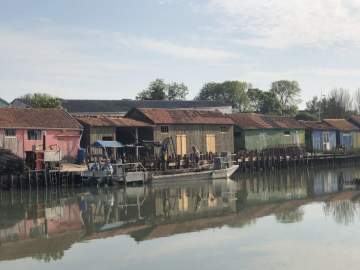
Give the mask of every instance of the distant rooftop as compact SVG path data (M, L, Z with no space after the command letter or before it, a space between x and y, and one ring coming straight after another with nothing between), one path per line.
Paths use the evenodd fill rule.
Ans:
M198 101L178 100L174 101L162 100L145 100L141 101L137 100L130 100L126 99L118 100L86 100L64 99L62 101L62 105L68 112L73 113L97 113L112 114L110 113L119 114L126 114L130 109L135 108L154 108L177 109L190 109L226 107L231 106L217 101Z
M255 113L236 113L229 115L236 125L243 129L254 129L252 130L259 129L302 129L305 127L299 122L291 117L276 116L259 114Z
M359 131L359 128L354 125L345 119L323 119L324 122L337 129L343 132L358 131Z
M0 99L0 108L2 107L6 107L10 104L8 102L1 98Z

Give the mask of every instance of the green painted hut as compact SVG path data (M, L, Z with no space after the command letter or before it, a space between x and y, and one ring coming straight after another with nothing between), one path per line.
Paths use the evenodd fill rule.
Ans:
M301 123L290 117L272 116L253 113L235 113L230 115L235 124L234 129L235 151L244 150L260 150L270 148L281 148L295 146L301 147L305 146L305 128Z
M0 98L0 108L7 107L8 107L9 103L8 105L8 101L7 103L4 99Z

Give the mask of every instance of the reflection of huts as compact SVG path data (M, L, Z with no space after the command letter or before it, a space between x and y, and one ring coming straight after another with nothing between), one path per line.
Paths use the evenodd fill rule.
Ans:
M323 151L330 151L336 149L336 129L324 122L312 121L304 121L302 122L306 129L305 133L305 137L306 145L308 150L325 152Z
M304 126L293 118L289 117L272 116L253 113L235 113L230 115L235 124L234 131L235 129L235 150L238 151L243 149L250 150L259 150L268 148L296 146L305 146L305 131Z
M154 109L133 109L125 116L136 120L146 122L153 126L153 141L162 142L167 138L173 139L177 155L183 155L192 153L192 146L196 146L201 153L210 153L233 152L234 148L233 135L233 122L230 118L218 111L186 110Z
M344 119L324 119L323 121L332 127L336 129L337 137L337 145L347 150L359 149L360 147L360 129L353 124L348 121Z
M118 141L124 144L134 144L138 142L143 140L147 140L152 138L152 128L150 124L132 119L118 116L83 116L81 117L77 117L77 120L83 125L84 129L82 138L81 143L81 147L85 148L93 154L101 154L102 150L98 148L91 147L97 140L108 141Z

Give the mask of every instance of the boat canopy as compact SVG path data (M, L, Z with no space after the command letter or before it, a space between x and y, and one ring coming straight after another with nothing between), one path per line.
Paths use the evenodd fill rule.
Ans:
M109 141L97 140L96 142L92 144L92 147L103 148L123 148L124 146L123 144L117 141Z

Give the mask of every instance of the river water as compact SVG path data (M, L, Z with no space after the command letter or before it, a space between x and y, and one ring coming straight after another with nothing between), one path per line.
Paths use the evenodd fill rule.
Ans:
M65 269L97 269L263 269L358 269L360 264L360 193L352 181L360 178L360 169L353 167L332 169L303 169L236 176L234 180L225 180L194 182L154 186L101 189L62 189L22 191L1 191L0 196L0 269L18 270Z

